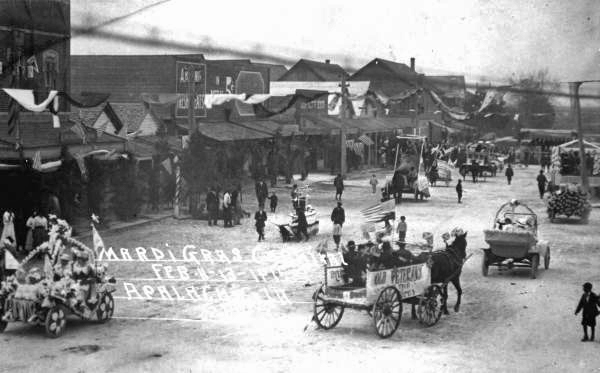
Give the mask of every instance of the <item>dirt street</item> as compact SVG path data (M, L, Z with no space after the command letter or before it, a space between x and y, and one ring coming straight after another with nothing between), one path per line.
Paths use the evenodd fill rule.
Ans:
M109 270L119 280L114 319L103 325L69 319L66 333L60 339L47 339L42 328L13 323L0 337L0 371L5 372L286 372L330 371L363 372L531 372L600 371L600 342L581 343L580 317L573 314L583 283L590 280L600 292L600 214L593 210L588 226L566 222L550 224L535 185L536 167L515 168L515 177L510 187L501 175L477 184L465 181L463 203L456 203L455 179L451 185L432 188L431 199L421 202L406 198L400 207L401 214L407 217L409 241L418 239L425 230L435 234L435 247L442 247L441 234L457 226L467 231L468 252L473 254L462 271L463 301L460 312L444 316L436 326L425 328L410 318L410 309L405 306L399 329L390 339L382 340L375 333L372 320L365 312L347 310L338 326L330 331L317 330L312 324L304 330L312 315L311 296L322 280L323 272L313 255L318 239L330 238L332 227L329 216L335 204L331 175L309 175L312 189L310 203L319 211L320 235L307 242L283 244L275 225L267 224L265 243L257 243L253 219L244 219L243 225L228 229L207 226L205 221L171 220L104 237L105 245L114 247L117 258L123 259L120 248L132 255L132 261L108 261ZM550 242L552 257L549 270L540 269L536 280L530 279L527 268L501 271L491 267L488 278L481 275L481 248L486 246L482 230L490 227L497 208L511 198L520 199L535 210L539 219L539 236ZM371 172L350 174L343 197L347 220L343 230L343 240L360 239L361 209L378 202L368 183ZM136 248L144 248L150 258L154 246L168 257L169 249L178 260L185 245L195 245L196 257L202 257L201 249L209 250L215 263L137 261ZM284 220L289 212L289 188L275 188L280 202L276 216L269 213L269 221ZM252 190L244 194L244 206L253 213L256 206ZM145 292L152 293L152 300L126 299ZM450 285L449 305L454 306L456 294ZM196 300L185 288L194 285L198 295ZM226 256L232 263L218 262L217 250L223 250L220 261ZM383 173L377 170L381 186ZM123 283L131 284L128 293Z

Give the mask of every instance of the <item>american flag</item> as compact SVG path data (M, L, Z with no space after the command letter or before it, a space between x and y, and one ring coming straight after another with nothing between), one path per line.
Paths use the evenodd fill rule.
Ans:
M364 134L357 138L361 141L361 142L368 146L370 146L374 145L374 143L370 137L365 134Z
M368 223L369 222L373 223L387 220L395 220L395 202L393 199L388 201L377 204L362 210L361 209L361 213Z

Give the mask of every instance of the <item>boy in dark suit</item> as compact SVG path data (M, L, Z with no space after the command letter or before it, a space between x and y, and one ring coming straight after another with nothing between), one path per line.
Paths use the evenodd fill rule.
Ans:
M588 341L593 341L595 336L595 332L596 318L599 312L597 307L599 301L597 295L591 291L592 289L592 284L588 282L583 285L583 289L584 293L581 298L575 312L575 316L576 315L583 310L581 323L583 327L584 335L582 342ZM591 329L591 338L588 339L587 327L589 326Z
M263 240L264 240L264 233L265 223L267 219L267 215L263 208L264 207L259 207L259 212L258 210L255 214L255 224L256 230L258 234L258 240L259 242Z

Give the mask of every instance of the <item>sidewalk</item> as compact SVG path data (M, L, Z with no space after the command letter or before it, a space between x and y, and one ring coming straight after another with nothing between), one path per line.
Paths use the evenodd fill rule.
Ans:
M119 221L111 222L107 228L98 227L98 231L103 234L110 233L115 233L163 220L169 218L173 218L173 211L166 210L157 213L149 214L145 214L136 219L129 221ZM89 223L85 228L83 225L75 226L77 233L74 237L80 239L92 237L92 232Z

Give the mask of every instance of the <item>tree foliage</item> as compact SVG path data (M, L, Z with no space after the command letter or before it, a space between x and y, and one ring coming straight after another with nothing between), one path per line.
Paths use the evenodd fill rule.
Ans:
M519 122L521 127L534 128L551 128L554 123L556 113L551 101L551 96L548 92L558 89L559 83L550 77L547 69L533 72L523 75L515 79L510 79L510 84L519 90L511 95L514 97L514 107L519 117Z

